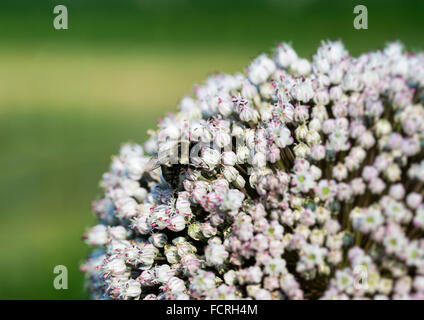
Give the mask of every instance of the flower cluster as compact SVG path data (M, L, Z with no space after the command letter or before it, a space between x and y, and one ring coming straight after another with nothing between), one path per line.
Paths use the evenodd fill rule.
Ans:
M124 144L101 182L105 196L92 204L100 222L84 235L87 243L97 247L81 268L87 273L87 286L95 299L424 299L424 55L406 52L400 43L389 43L384 50L351 57L341 42L323 42L310 61L299 57L289 44L282 44L270 55L260 55L247 68L245 74L216 74L194 89L194 96L182 99L178 112L160 119L157 130L149 132L151 137L144 145ZM159 155L172 147L178 147L178 156L164 159Z

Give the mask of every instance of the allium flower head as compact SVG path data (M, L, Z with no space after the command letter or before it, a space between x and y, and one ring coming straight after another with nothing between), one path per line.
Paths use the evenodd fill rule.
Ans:
M87 285L94 298L137 299L423 299L424 293L424 55L406 52L400 43L390 43L384 50L351 57L341 42L323 42L311 61L300 57L289 44L280 44L272 55L262 54L247 67L246 72L234 75L216 74L195 89L193 97L185 97L179 105L179 111L160 120L156 131L149 131L151 137L144 145L124 144L100 183L105 196L92 204L100 222L84 235L87 244L97 247L81 268L87 275Z

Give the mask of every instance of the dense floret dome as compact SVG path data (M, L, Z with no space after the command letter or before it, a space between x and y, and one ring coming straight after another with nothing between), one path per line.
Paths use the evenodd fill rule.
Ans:
M261 55L248 66L244 74L216 74L194 90L194 95L181 99L178 112L162 118L144 145L124 144L100 183L105 196L92 204L100 222L84 235L86 242L97 247L81 268L87 275L87 286L93 298L136 299L424 299L424 289L424 55L406 52L400 43L389 43L384 50L366 53L356 58L349 55L341 42L323 42L310 61L302 58L287 44L281 44L269 55Z

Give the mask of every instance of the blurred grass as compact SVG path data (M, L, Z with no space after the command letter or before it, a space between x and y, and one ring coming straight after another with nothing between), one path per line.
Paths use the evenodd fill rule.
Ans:
M31 112L21 114L10 114L0 119L0 137L3 142L0 164L3 169L0 187L0 200L2 209L0 241L1 269L1 282L0 293L2 298L84 298L82 276L78 270L79 263L85 256L87 249L80 239L81 234L94 220L90 214L90 203L97 193L97 182L107 168L110 157L123 140L142 141L146 137L143 129L151 125L151 119L158 117L160 112L150 112L143 118L120 117L119 115L87 114L80 111L46 112ZM69 290L55 291L52 286L54 266L59 264L67 265L69 272Z
M123 109L137 113L144 112L143 107L153 108L176 105L183 94L190 93L194 81L203 81L206 75L222 69L231 72L241 70L248 62L248 58L243 56L242 52L209 51L175 52L171 55L166 52L153 52L149 49L140 49L128 48L121 54L105 52L98 49L82 50L74 49L67 51L56 48L52 50L38 50L37 54L25 52L14 53L6 50L0 51L0 64L3 73L9 75L0 86L0 104L4 106L3 111L9 107L15 109L16 105L25 109L42 106L63 109L86 107L97 107L96 112L111 112ZM191 61L188 69L187 61Z
M101 194L96 184L108 167L111 154L116 153L121 143L130 140L141 143L146 137L146 129L155 127L157 118L174 109L180 98L191 91L192 85L205 79L207 75L217 71L232 72L243 70L251 58L275 45L277 41L290 41L301 55L310 57L322 39L343 39L349 51L356 55L366 50L382 47L386 41L400 39L412 50L423 49L423 1L367 1L369 16L369 30L353 30L353 6L359 1L287 1L269 0L219 1L121 0L61 0L69 9L69 30L55 31L52 26L54 1L4 0L0 3L0 280L0 299L82 299L88 297L83 288L83 276L77 268L89 250L80 239L81 235L95 220L90 213L90 201ZM69 290L58 291L53 288L53 267L59 264L67 265L69 272Z

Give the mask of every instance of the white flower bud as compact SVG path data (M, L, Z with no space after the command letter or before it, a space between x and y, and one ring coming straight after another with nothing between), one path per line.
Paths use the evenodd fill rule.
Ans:
M205 163L205 164L211 168L214 168L220 161L221 156L219 152L217 150L207 147L206 147L202 149L202 159Z
M320 90L315 94L313 99L316 104L321 105L325 105L329 104L330 98L328 93L327 90Z
M326 151L324 146L322 145L313 145L311 148L311 156L314 160L318 161L324 159L325 157Z
M123 284L122 295L126 297L130 297L135 298L139 297L142 291L141 288L141 284L137 280L131 279L130 279Z
M275 66L274 62L265 55L260 55L259 57L254 60L252 64L248 67L247 75L249 79L253 84L257 85L266 81L271 74L275 71L276 66Z
M417 209L421 204L422 202L422 198L421 194L417 193L411 193L407 196L406 201L407 205L411 208L413 209Z
M221 205L221 209L227 211L229 211L238 210L241 206L244 199L244 194L238 190L234 189L230 189L223 197L223 200Z
M308 125L309 129L309 130L313 130L318 132L321 131L322 125L321 121L319 119L315 118L311 120Z
M166 287L166 289L170 291L175 293L177 292L181 292L186 290L186 288L183 280L179 278L175 277L171 277L168 281Z
M275 58L276 62L281 66L285 68L287 68L291 66L291 64L295 62L298 58L297 54L289 44L283 43L285 44L281 44L277 50Z
M224 245L213 243L211 243L206 247L205 252L206 263L213 266L222 265L229 254L225 249Z
M245 184L245 179L240 175L238 175L236 179L233 183L236 187L240 188L244 188Z
M331 88L329 92L330 98L333 102L336 102L340 100L342 96L343 92L342 88L339 86L335 86Z
M379 137L390 134L392 129L390 124L389 121L385 120L386 119L381 119L376 123L375 128L376 133L377 137Z
M126 265L124 260L119 258L115 258L108 262L107 262L105 266L104 267L105 273L110 273L114 275L123 275L127 270L128 269Z
M399 181L401 178L401 174L402 174L401 170L397 164L394 163L389 166L388 167L384 173L388 180L391 182Z
M175 232L177 232L182 231L185 227L185 219L183 215L177 214L169 219L169 224L167 228Z
M272 119L273 113L272 115L273 107L271 104L267 103L262 103L259 109L260 116L262 121L265 122L266 122Z
M215 137L214 140L215 144L218 148L222 148L230 144L231 140L231 136L226 132L223 130L219 130L215 133Z
M306 125L304 124L303 124L296 128L295 133L296 137L298 141L304 141L308 133L308 129Z
M255 123L257 123L259 118L259 113L254 109L247 106L241 110L241 111L239 115L240 119L245 122L249 122L251 121Z
M307 144L311 146L312 145L317 145L321 143L321 136L316 130L310 129L306 136L306 140Z
M151 240L151 241L155 247L160 248L164 247L167 242L167 238L166 234L162 233L153 233L150 238Z
M224 279L225 283L229 285L233 285L235 283L236 279L236 272L234 270L230 270L224 274Z
M252 165L257 168L264 168L266 165L266 155L261 152L256 152L253 156L251 162Z
M301 102L306 103L311 100L314 95L314 91L310 82L311 81L300 81L294 89L293 93L296 99Z
M230 101L226 99L219 99L218 104L218 106L217 106L220 113L225 117L227 117L231 115L233 111L233 103Z
M180 258L177 251L177 247L175 246L165 245L165 255L167 259L168 263L173 264L178 263Z
M237 162L238 164L242 164L246 162L250 152L247 146L237 146L236 154L237 156Z
M310 154L310 149L307 145L303 143L300 143L293 148L296 157L301 158L306 158L306 156Z
M398 183L399 184L393 184L390 188L389 193L394 199L399 200L403 199L405 194L405 190L402 184Z
M222 168L222 173L227 181L232 182L236 180L239 175L239 172L234 167L230 166L224 166L223 170Z
M166 284L169 280L169 279L175 275L176 271L166 264L162 264L164 265L157 266L155 269L155 273L157 278L162 284Z
M274 94L275 90L273 86L270 82L265 82L267 83L264 83L260 86L259 91L261 95L264 99L271 99Z
M304 76L308 75L311 71L311 65L309 61L305 59L301 58L294 61L291 66L291 69L295 75L302 76Z
M226 151L228 152L223 152L221 156L222 160L222 163L227 166L233 166L235 165L237 161L237 157L235 153L231 151Z
M100 224L93 227L88 231L87 236L87 243L91 244L92 245L104 245L108 242L108 238L107 227L103 225Z
M244 132L243 128L236 123L234 123L233 122L231 135L235 137L237 137L239 138L244 136Z
M124 240L127 238L128 232L123 226L116 226L110 228L109 232L112 238L118 240Z

